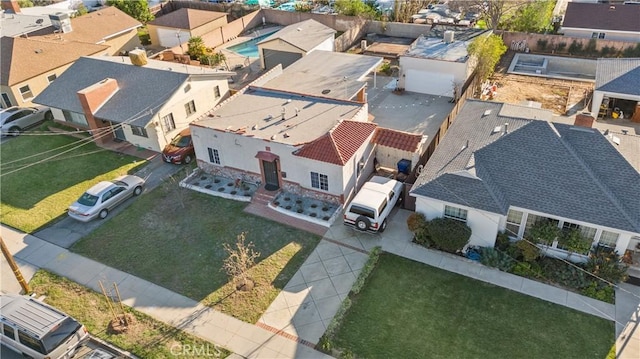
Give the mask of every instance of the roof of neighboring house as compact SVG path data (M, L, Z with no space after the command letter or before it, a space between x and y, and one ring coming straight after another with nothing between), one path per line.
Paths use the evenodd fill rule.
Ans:
M158 17L147 24L172 28L183 29L194 29L200 26L223 17L227 17L227 13L202 10L183 8L180 9L159 17Z
M369 122L351 121L342 121L327 133L319 138L305 145L300 149L296 150L293 154L297 156L338 165L343 165L349 161L360 147L363 145L376 129L377 125Z
M578 28L598 30L614 30L621 31L640 32L640 6L633 4L600 4L576 2L568 2L562 25L562 27L569 28Z
M611 131L605 137L611 142L613 147L617 149L630 164L634 169L640 173L640 135L636 135L619 133L615 133Z
M421 35L413 42L402 56L428 59L455 62L466 62L469 57L467 49L470 43L478 36L485 34L491 34L490 30L470 28L436 27L425 35ZM443 40L445 31L454 31L454 42L448 43Z
M31 15L23 14L9 14L5 13L4 16L0 17L0 32L1 36L11 36L9 37L18 36L24 34L31 34L35 32L40 33L40 32L49 33L53 32L53 28L51 28L51 22L48 16ZM43 21L38 25L39 20Z
M635 95L640 96L640 58L601 58L597 60L595 90ZM640 16L637 21L640 23ZM636 7L640 8L640 4Z
M101 43L111 38L129 30L143 26L140 22L117 8L113 6L79 16L71 19L71 23L72 31L66 33L42 35L41 37L46 39L53 40L62 38L67 41L73 41L93 43Z
M108 78L116 79L118 86L118 91L94 113L95 117L117 123L126 123L138 126L145 126L155 114L168 100L184 82L194 75L207 74L217 75L216 71L198 67L174 63L169 63L156 60L147 60L149 64L144 66L136 66L131 64L127 57L108 58L103 56L81 57L32 101L38 104L79 113L84 112L78 99L77 92ZM224 72L219 75L227 77L228 73Z
M340 121L352 119L360 111L366 111L366 104L296 94L280 91L263 89L249 85L197 120L194 125L225 131L230 131L249 136L292 145L301 145L315 140L328 132Z
M418 150L419 146L423 139L423 136L418 134L409 133L401 131L378 127L373 137L372 142L382 146L390 147L404 151L415 152Z
M620 154L598 130L550 122L503 116L501 108L514 106L499 103L468 100L426 165L412 190L413 195L424 196L505 215L510 207L514 206L551 215L633 232L640 232L640 175ZM506 135L504 133L504 123L508 123ZM512 115L519 112L511 111Z
M312 19L310 19L287 26L258 43L258 45L267 43L274 40L279 39L305 51L311 50L320 44L328 38L334 36L337 31Z
M366 83L365 77L379 66L383 60L381 57L368 56L317 50L308 54L284 69L282 75L276 77L265 83L262 87L309 95L342 99L351 99Z
M15 37L1 37L0 42L0 84L10 86L22 82L58 68L72 63L80 57L97 54L101 52L106 51L109 47L105 45L75 42L59 42L45 41L29 38Z

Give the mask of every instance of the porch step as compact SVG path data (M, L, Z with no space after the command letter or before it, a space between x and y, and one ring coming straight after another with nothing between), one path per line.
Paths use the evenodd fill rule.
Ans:
M260 205L265 205L265 206L272 201L279 192L280 191L272 191L274 192L267 191L262 188L259 188L254 194L251 201L252 203Z

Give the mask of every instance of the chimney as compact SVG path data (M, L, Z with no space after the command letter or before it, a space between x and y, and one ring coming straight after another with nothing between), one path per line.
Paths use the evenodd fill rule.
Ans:
M58 12L58 13L49 15L50 20L53 26L57 32L68 33L72 31L71 21L69 15L65 13Z
M2 0L0 5L1 9L8 13L12 13L19 14L21 13L20 5L19 5L18 1L14 0Z
M576 115L574 123L574 126L579 126L584 127L591 128L595 119L589 114L591 113L582 113Z
M148 63L146 53L147 52L143 49L137 49L136 47L136 49L129 51L129 57L131 61L132 64L138 66L143 66L147 64Z
M101 144L109 142L113 137L113 135L106 135L111 133L109 127L110 123L96 119L93 114L97 112L103 104L115 94L119 89L116 79L108 78L83 89L77 92L77 95L81 104L83 111L93 135L96 143Z

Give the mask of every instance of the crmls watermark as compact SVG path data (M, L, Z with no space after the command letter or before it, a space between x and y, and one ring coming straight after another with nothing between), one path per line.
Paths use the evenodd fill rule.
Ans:
M222 352L216 345L212 344L202 344L198 345L192 344L173 344L170 349L171 354L177 357L183 356L187 358L200 357L204 357L219 358L222 356Z

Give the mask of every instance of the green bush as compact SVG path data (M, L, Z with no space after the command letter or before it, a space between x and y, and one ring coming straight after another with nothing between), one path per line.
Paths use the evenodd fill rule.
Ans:
M591 38L585 47L584 49L584 53L589 56L593 56L596 57L598 56L598 52L596 49L597 42L596 39Z
M409 230L414 233L419 230L427 224L427 221L425 216L421 213L417 212L413 212L408 216L407 221L407 225Z
M609 285L600 285L596 282L591 282L588 286L581 291L582 294L589 297L606 302L611 303L615 303L615 291L613 287Z
M386 62L380 66L380 72L381 72L389 76L390 75L392 74L392 69L390 63Z
M580 266L576 265L572 265L557 259L549 258L540 258L540 263L545 276L550 282L569 288L579 290L587 286L589 283L588 275L584 272Z
M566 230L561 230L561 234L558 238L558 246L563 249L573 252L585 255L589 253L592 245L592 240L585 238L582 234L578 229L564 229Z
M538 50L542 52L546 51L548 43L549 42L545 39L539 38L537 41Z
M471 229L464 223L460 221L448 218L436 218L428 223L428 232L430 240L437 249L452 253L457 253L466 245L471 235Z
M537 262L519 262L513 267L512 273L521 276L528 278L534 278L536 279L545 277L545 273Z
M582 50L583 46L581 42L577 42L575 39L571 44L568 49L569 54L571 54L573 55L582 53Z
M516 261L507 254L501 251L494 248L486 247L479 247L480 258L480 262L485 265L496 268L502 271L509 272L512 270L516 262Z
M532 242L537 243L548 245L552 245L553 241L561 235L561 231L555 223L548 221L543 220L535 223L529 231L529 238Z
M612 250L602 247L598 247L590 253L588 261L585 265L585 269L596 277L601 278L611 283L616 284L625 281L627 278L627 265L622 262L620 256Z
M532 262L540 257L540 249L535 245L525 240L518 240L515 245L520 252L522 256L524 261L528 262Z
M501 251L506 251L511 245L511 241L508 234L505 232L499 232L496 237L495 248L496 248Z

